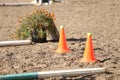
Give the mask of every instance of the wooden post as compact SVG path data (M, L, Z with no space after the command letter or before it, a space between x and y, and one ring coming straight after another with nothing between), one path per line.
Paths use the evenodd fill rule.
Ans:
M39 0L39 5L43 4L42 3L42 0Z
M53 2L53 0L49 0L49 4L50 6Z
M55 23L53 23L53 28L52 29L48 29L47 36L46 37L47 41L58 41L59 39L59 33L56 27Z

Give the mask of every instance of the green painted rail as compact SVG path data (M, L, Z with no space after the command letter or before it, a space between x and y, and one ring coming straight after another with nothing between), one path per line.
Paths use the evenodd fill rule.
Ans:
M39 72L25 73L20 74L16 74L2 75L0 76L0 80L35 80L47 78L51 77L60 76L69 77L67 76L72 76L87 75L92 75L96 74L103 73L105 72L105 68L83 68L85 69L80 69L66 70L61 70L53 71Z

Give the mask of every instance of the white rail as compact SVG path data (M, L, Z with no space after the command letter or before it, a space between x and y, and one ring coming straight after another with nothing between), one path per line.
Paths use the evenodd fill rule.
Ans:
M25 45L32 44L32 41L30 40L20 40L16 41L0 41L0 47L3 46L1 47L6 46L14 46L21 45Z

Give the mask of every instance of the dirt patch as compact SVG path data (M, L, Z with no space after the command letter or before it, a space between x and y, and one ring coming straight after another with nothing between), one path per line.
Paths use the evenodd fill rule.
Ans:
M100 67L104 67L108 69L110 73L98 74L100 75L84 76L68 78L66 79L87 80L119 80L120 78L120 54L119 56L120 50L120 44L119 46L120 40L120 26L120 1L116 0L65 0L65 3L61 4L62 3L55 3L51 5L47 6L43 5L38 7L42 8L41 7L46 9L51 12L55 13L57 19L56 19L55 23L59 31L59 26L62 25L65 27L66 36L67 38L67 42L68 46L72 51L67 54L63 55L61 55L55 54L54 50L58 48L58 42L36 43L38 44L32 45L19 46L5 47L0 47L0 75L4 74L21 73L25 72L44 71L54 70L69 69L88 68ZM0 7L0 41L7 40L13 40L15 39L11 38L11 34L15 32L15 29L18 23L18 18L22 15L24 15L28 13L38 6L21 6L17 7L17 6L12 7L8 6L10 7ZM85 46L86 38L88 32L90 32L94 35L92 36L93 40L93 44L96 58L100 60L102 62L87 64L89 63L76 62L76 60L80 60L83 56ZM5 2L30 2L30 0L0 0L0 3ZM50 78L49 80L54 79L52 80L59 79L63 79L61 78Z

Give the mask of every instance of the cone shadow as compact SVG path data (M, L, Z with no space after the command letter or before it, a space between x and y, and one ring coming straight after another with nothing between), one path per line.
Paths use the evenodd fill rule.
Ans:
M74 38L70 38L66 40L69 41L78 41L82 42L86 41L86 38L78 38L80 39Z
M98 48L93 49L96 50L102 50L104 49Z
M106 58L108 59L100 60L99 61L99 62L104 63L106 61L111 60L111 58Z

